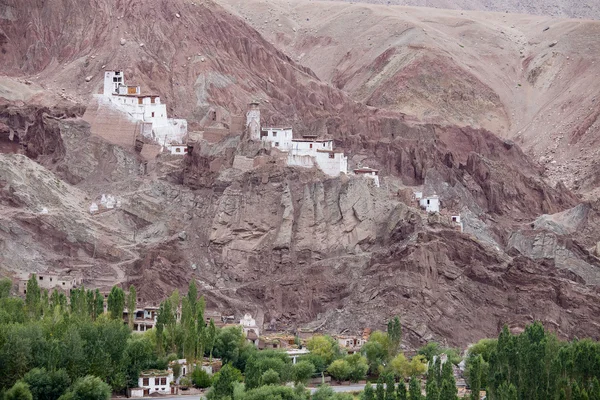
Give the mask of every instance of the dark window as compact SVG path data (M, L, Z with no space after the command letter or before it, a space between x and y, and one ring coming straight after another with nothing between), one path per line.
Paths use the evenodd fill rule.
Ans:
M118 82L118 78L114 77L113 78L113 82L116 82L114 83Z
M143 378L143 386L149 386L149 378Z
M311 150L313 148L313 144L312 143L309 145L310 147Z
M43 277L41 276L39 276L39 280L43 280Z
M62 282L62 285L65 285L65 282Z
M179 153L181 152L181 149L180 148L176 148L176 152Z
M329 153L329 158L332 159L335 157L334 153Z
M152 118L156 117L155 116L155 114L153 111L151 114Z
M51 281L54 279L51 277L48 279Z
M275 131L273 131L273 137L277 137L277 132Z
M279 142L275 142L275 146L278 147L279 147Z
M161 378L161 383L159 384L163 385L166 385L167 383L167 378L165 377L163 378ZM164 391L164 388L163 389Z
M261 131L261 139L263 137L267 137L268 135L268 133L263 131L262 133Z
M117 75L120 75L120 71L117 71L116 70L115 75L119 76Z
M327 146L326 145L325 141L324 143L323 141L323 147Z
M427 205L431 204L430 203L430 200L427 200Z

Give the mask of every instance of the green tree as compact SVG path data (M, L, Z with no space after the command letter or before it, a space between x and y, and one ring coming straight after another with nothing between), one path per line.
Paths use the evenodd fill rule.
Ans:
M67 390L70 385L70 379L66 369L61 369L54 371L48 371L44 368L35 368L26 373L22 380L28 385L34 400L57 400Z
M441 382L440 393L439 400L456 400L457 396L457 389L451 362L447 361L447 362L443 364L442 369Z
M4 299L9 297L12 286L12 282L11 280L7 278L2 278L4 279L0 279L0 299Z
M331 400L335 394L332 388L328 385L322 384L317 389L313 395L311 400Z
M137 299L137 295L135 287L132 284L129 289L129 292L127 296L128 321L129 329L133 331L134 324L135 314Z
M402 335L402 330L400 320L398 315L391 320L388 321L387 328L387 335L389 339L389 347L390 357L394 357L399 352L400 348L401 341Z
M325 360L326 365L331 364L334 360L340 356L340 352L338 344L334 339L327 335L321 336L322 335L317 335L308 340L307 345L308 350L313 354L317 355L321 357Z
M327 372L336 380L339 382L344 381L350 376L351 370L351 366L346 360L340 359L332 362L330 366L327 368Z
M195 368L193 372L191 377L193 385L198 388L204 389L210 387L212 383L212 380L210 376L207 372L200 368Z
M37 280L37 274L32 274L26 285L26 293L25 304L28 311L32 316L36 317L40 315L41 309L41 294L39 286Z
M112 319L117 319L121 320L123 317L123 312L125 305L125 296L124 292L120 287L114 286L108 296L107 303L107 309Z
M104 296L100 293L99 289L96 289L95 293L94 306L94 320L104 312Z
M400 381L397 386L397 389L396 396L398 400L408 400L408 395L405 383L403 379L400 379Z
M390 354L390 342L386 333L379 331L374 331L370 336L368 341L362 346L361 351L367 359L369 366L369 370L371 374L379 374L381 368L388 362Z
M409 396L410 400L420 400L422 399L421 388L421 384L420 380L413 376L410 380L409 387Z
M395 386L395 382L392 374L387 374L385 378L385 382L386 386L385 391L385 400L396 400Z
M277 385L281 382L280 377L278 372L273 369L269 369L263 373L261 379L262 385Z
M242 376L240 371L235 368L229 362L215 375L211 389L206 396L208 400L215 400L229 398L233 395L234 382L241 381Z
M365 386L363 393L363 400L375 400L375 393L370 383L367 383Z
M27 384L21 381L18 381L5 393L4 398L6 400L33 400L32 393L31 393Z
M97 377L88 375L77 380L69 390L67 393L61 396L61 400L109 400L111 395L111 390L110 386Z
M385 400L385 391L382 378L380 376L377 382L375 393L375 396L377 400Z
M296 363L292 368L292 374L293 380L295 384L305 383L314 375L316 370L314 365L310 362L301 360Z
M353 382L357 382L364 379L368 370L368 366L367 359L359 353L355 353L346 357L345 361L346 360L350 366L350 373L348 379Z
M437 383L435 379L430 379L427 381L426 388L426 400L439 400L440 396L440 392Z
M471 396L471 400L479 400L479 393L481 389L481 380L482 372L481 370L483 361L482 357L479 355L473 359L470 363L469 370L469 379L471 391L472 391Z
M589 396L590 400L600 400L600 382L597 377L594 377L592 381L591 391L590 389Z

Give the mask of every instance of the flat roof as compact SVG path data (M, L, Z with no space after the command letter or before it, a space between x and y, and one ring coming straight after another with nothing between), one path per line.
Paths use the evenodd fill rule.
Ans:
M269 130L292 130L292 127L265 127L261 128L262 131Z
M159 95L153 95L155 94L150 95L132 94L113 94L114 96L123 97L143 98L150 98L155 97L153 98L160 97Z
M379 172L379 170L366 167L362 168L354 169L355 174L356 173L365 172Z
M331 142L334 140L332 139L292 139L292 142L315 142L319 143L326 142Z
M318 152L326 153L343 154L343 151L339 150L332 150L320 149L315 150Z

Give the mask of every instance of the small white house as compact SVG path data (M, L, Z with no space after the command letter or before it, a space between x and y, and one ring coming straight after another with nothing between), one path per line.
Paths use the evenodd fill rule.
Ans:
M417 200L421 200L423 196L423 193L421 192L414 192L415 199Z
M298 357L309 354L311 352L307 349L303 348L304 349L294 349L286 350L287 355L292 359L292 363L296 365Z
M463 223L462 223L460 215L455 215L457 216L452 216L451 219L452 223L456 224L460 229L461 232L463 232Z
M168 149L172 155L183 155L187 154L188 150L188 149L187 145L183 144L171 144Z
M99 209L97 203L93 202L91 203L89 210L91 214L93 214L97 212L98 212Z
M363 176L372 179L376 187L380 187L379 180L379 170L366 167L355 169L354 170L354 174L358 176Z
M138 387L143 389L144 396L150 395L154 393L167 394L171 394L171 382L173 381L173 377L172 372L168 371L152 370L148 371L143 371L140 375L138 379Z
M441 211L440 210L440 200L438 196L436 195L432 195L434 196L425 196L420 199L420 206L424 209L429 213L433 213Z
M248 341L257 346L259 341L260 331L255 321L249 313L246 313L242 319L240 320L240 324Z

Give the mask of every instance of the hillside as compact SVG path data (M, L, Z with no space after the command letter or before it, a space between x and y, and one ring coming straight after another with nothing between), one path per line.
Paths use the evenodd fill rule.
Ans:
M516 0L495 1L489 0L358 0L342 0L349 2L361 2L374 4L428 7L448 9L484 11L516 13L523 13L535 15L543 15L557 17L564 17L590 19L600 19L600 3L596 0L592 0L576 2L565 0L548 0L526 1L524 2Z
M317 2L278 3L233 2L243 19L212 1L156 0L4 1L10 10L0 22L2 45L0 69L7 76L0 83L0 274L14 277L22 273L67 266L84 272L86 286L136 285L141 302L156 302L194 278L211 308L238 316L250 311L260 323L273 320L283 329L306 327L329 332L360 331L366 327L380 328L391 315L401 315L408 343L415 346L434 339L462 345L493 334L505 323L517 329L538 318L564 338L594 336L598 327L599 205L583 201L564 185L546 181L544 168L527 153L551 152L554 132L535 143L538 127L522 128L553 107L563 104L569 118L554 116L550 120L570 125L586 111L573 103L577 98L543 66L527 84L522 64L541 65L552 56L565 74L573 74L570 58L579 53L580 74L573 75L572 90L584 100L593 97L594 52L583 54L595 43L590 39L579 47L567 45L568 35L588 35L596 24L558 21L547 31L542 30L549 19L503 14L484 24L487 14L475 13L465 18L458 12L402 9ZM296 131L330 136L348 156L350 167L369 166L380 170L382 185L378 188L353 175L329 178L318 170L286 167L278 151L262 148L240 132L232 132L217 144L199 139L186 157L163 154L149 160L96 134L82 116L99 111L90 98L100 90L103 70L122 67L128 80L162 96L173 116L188 118L193 131L209 123L211 109L225 116L215 125L226 126L231 115L243 115L248 101L260 99L266 123L292 124ZM427 215L413 199L413 191L440 195L444 213ZM90 216L88 207L103 194L115 194L123 201L120 208ZM354 27L360 19L367 29L364 36L353 37L344 23ZM552 165L563 168L571 153L555 151ZM595 143L592 124L580 142ZM460 214L465 226L461 233L450 216ZM253 160L248 167L234 168L243 157ZM563 35L555 46L549 47L559 31Z
M595 88L600 71L599 51L597 37L600 32L600 22L512 14L457 11L395 6L376 6L368 4L301 0L292 3L281 0L261 1L218 0L243 18L280 49L297 61L311 68L319 78L349 93L353 99L383 109L399 111L425 122L485 128L517 143L546 169L546 175L554 182L562 180L571 188L586 193L596 188L598 140L600 136L598 121L599 105ZM360 35L353 31L360 26Z

